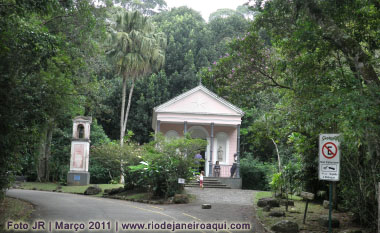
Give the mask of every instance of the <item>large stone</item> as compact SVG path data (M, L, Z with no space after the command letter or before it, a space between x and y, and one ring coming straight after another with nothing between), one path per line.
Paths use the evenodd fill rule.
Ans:
M297 233L299 232L299 228L297 223L287 220L283 220L279 222L278 222L271 227L271 230L277 233Z
M103 190L100 188L95 186L91 186L89 187L88 187L84 193L86 195L94 195L98 194Z
M257 205L258 207L262 207L269 206L272 208L273 207L280 207L280 203L278 199L272 198L262 198L258 200Z
M269 216L274 217L284 217L285 216L285 212L281 211L273 211L269 213Z
M202 204L202 209L211 209L211 204Z
M113 189L105 189L104 192L105 195L108 195L111 191Z
M329 225L329 220L328 215L323 215L325 216L320 216L318 220L319 224L325 227L328 227ZM340 224L339 220L337 218L333 217L332 218L331 227L334 228L339 228Z
M297 208L293 207L291 208L290 208L289 212L292 213L300 213L300 212Z
M262 199L259 199L257 203L257 206L260 207L266 207L267 205L267 201Z
M114 195L125 191L124 188L125 187L120 187L118 188L111 189L107 189L105 190L105 194L106 193L109 195ZM107 192L106 191L107 190Z
M174 199L173 197L173 202L176 204L184 204L189 203L189 199L187 195L185 194L175 194Z
M323 206L325 209L329 209L329 201L325 200L323 202Z
M280 205L286 206L286 203L288 203L288 206L294 206L294 201L290 200L281 200L280 203Z

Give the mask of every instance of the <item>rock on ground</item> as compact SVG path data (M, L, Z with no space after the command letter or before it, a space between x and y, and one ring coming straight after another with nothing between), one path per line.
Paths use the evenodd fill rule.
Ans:
M285 212L281 211L273 211L269 213L269 216L274 217L281 217L285 216Z
M94 195L98 194L103 190L100 188L95 186L91 186L87 188L84 193L86 195Z
M175 194L174 199L173 197L173 202L176 204L184 204L189 203L189 200L188 195L184 194Z
M329 201L325 200L323 202L323 206L325 209L329 209Z
M293 207L291 208L290 208L289 212L292 213L299 213L301 212L297 209Z
M288 200L281 200L280 203L280 205L286 206L286 203L288 203L288 206L294 206L294 201L290 200L286 201Z
M271 227L271 230L277 233L297 233L299 232L299 228L297 223L287 220L283 220L279 222L278 222Z
M202 209L211 209L211 204L202 204Z
M125 187L118 187L120 188L106 189L105 188L104 193L110 195L114 195L125 191L124 188Z
M262 198L258 200L257 205L259 207L263 207L267 206L274 207L280 207L280 203L278 199L272 198Z
M329 220L328 215L324 215L326 216L321 216L318 221L320 225L327 227L329 226ZM334 228L339 228L340 224L339 220L337 218L333 217L332 218L331 227Z

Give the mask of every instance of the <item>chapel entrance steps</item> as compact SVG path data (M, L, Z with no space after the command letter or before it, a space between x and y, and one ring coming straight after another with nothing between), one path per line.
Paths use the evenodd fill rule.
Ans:
M204 188L215 188L226 189L230 189L232 188L227 185L222 183L217 179L212 177L204 177L204 182L203 180ZM184 185L186 186L184 187L200 187L199 182L196 180L192 180Z

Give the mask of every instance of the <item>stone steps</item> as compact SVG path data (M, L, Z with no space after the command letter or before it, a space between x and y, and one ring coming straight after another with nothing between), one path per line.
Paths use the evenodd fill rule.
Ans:
M225 185L204 185L204 188L214 188L225 189L229 189L231 188ZM185 187L191 187L198 188L200 187L198 183L198 185L189 185L191 184L187 185L189 184L185 185Z
M203 182L204 188L217 188L226 189L230 189L230 187L224 184L223 184L217 179L212 178L204 177L204 181ZM185 187L200 187L198 182L196 181L198 180L192 180L186 184L185 183Z

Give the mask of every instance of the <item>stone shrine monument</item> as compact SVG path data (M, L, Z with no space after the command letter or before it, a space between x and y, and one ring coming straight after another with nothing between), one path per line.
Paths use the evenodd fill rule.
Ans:
M67 176L67 185L88 185L90 181L90 173L88 172L89 160L90 136L90 126L92 122L92 117L78 116L73 119L73 133L71 143L71 147L70 170Z

